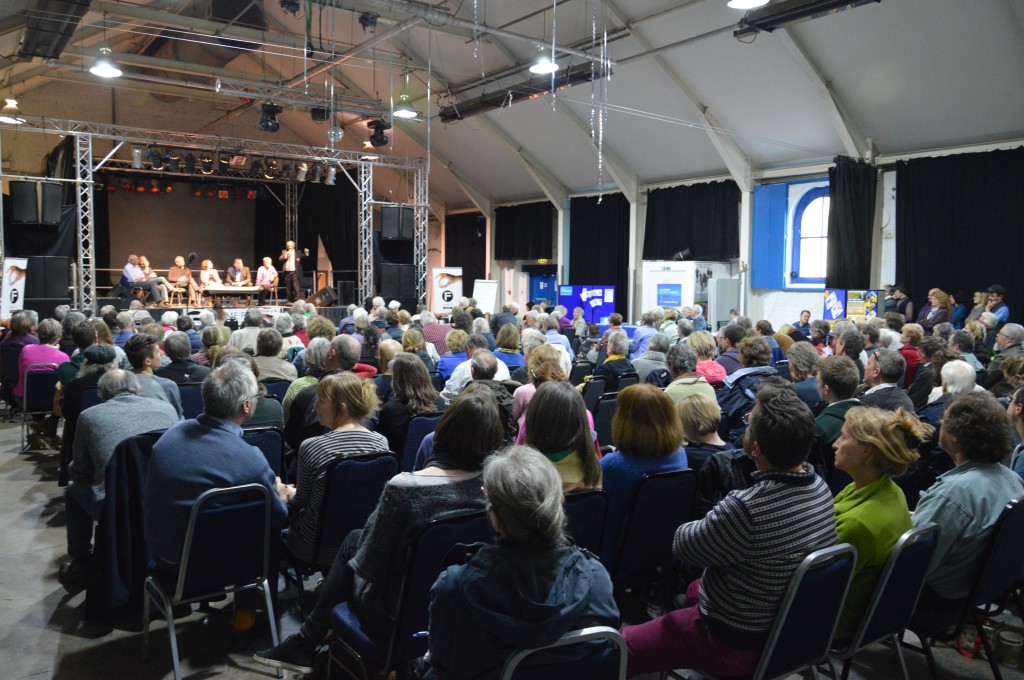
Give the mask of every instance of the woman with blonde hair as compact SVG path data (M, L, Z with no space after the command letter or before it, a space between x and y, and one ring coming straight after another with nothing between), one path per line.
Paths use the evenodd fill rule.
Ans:
M513 414L518 423L521 432L524 424L526 409L538 386L548 380L567 380L567 376L561 369L559 361L560 355L558 348L550 344L543 344L532 351L527 366L527 373L528 381L513 392L514 403ZM554 366L546 366L540 374L538 370L545 364L554 364Z
M514 324L504 324L498 332L496 339L495 357L506 364L510 370L525 365L525 359L520 350L520 335Z
M435 372L436 364L427 351L425 340L421 331L415 328L410 328L403 333L401 342L404 352L416 355L424 365L428 373Z
M910 514L903 491L891 479L906 472L907 467L918 459L917 448L935 429L900 408L894 412L868 407L855 407L848 411L839 437L834 444L836 468L848 474L854 480L834 498L838 541L853 544L858 550L857 564L835 636L838 641L851 637L854 633L889 554L899 537L912 526Z
M460 329L453 329L446 335L445 342L449 352L438 361L436 369L445 381L447 381L456 367L468 358L465 349L465 344L469 334Z
M926 337L932 335L934 326L948 321L952 308L949 295L937 287L928 292L928 303L922 307L916 319L917 323L921 326Z
M717 343L709 331L700 331L689 335L689 343L697 355L696 373L704 377L711 386L718 388L727 376L725 368L715 361L717 354Z
M317 385L315 407L320 424L331 430L327 434L306 439L300 446L297 458L296 484L287 486L287 497L291 515L291 527L288 535L287 550L302 560L316 564L330 565L336 551L327 550L318 555L312 554L327 481L326 474L332 463L339 459L362 453L389 451L388 441L383 435L369 430L365 425L376 413L379 405L376 386L372 381L361 381L353 373L339 373L324 376Z
M223 349L220 345L221 337L221 331L215 326L206 326L200 335L202 345L202 349L196 352L191 355L191 360L200 365L209 367L214 365L218 356Z

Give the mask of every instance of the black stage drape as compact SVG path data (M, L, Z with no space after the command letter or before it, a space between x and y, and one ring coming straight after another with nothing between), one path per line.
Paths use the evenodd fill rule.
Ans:
M604 194L600 205L597 197L583 197L571 199L570 209L569 268L570 285L614 285L616 289L616 311L624 315L628 314L629 230L629 203L622 193Z
M739 214L740 192L736 182L728 181L698 184L654 190L650 192L648 200L643 255L644 260L670 260L675 253L688 249L692 252L686 259L703 260L725 260L739 257Z
M836 165L829 170L829 190L830 204L828 220L828 240L826 286L830 288L863 290L870 288L872 229L874 219L877 182L877 168L870 163L838 155L835 159Z
M299 206L299 224L300 240L314 245L318 234L322 241L333 268L342 272L336 276L336 280L356 280L358 252L358 194L350 183L340 179L335 186L317 185L306 185ZM305 246L310 248L313 255L313 246Z
M526 260L549 259L553 258L553 248L554 228L553 219L554 207L547 201L497 208L495 212L495 260Z
M463 270L463 295L469 297L473 295L473 287L476 279L484 279L486 275L487 258L486 247L486 219L479 213L466 213L447 216L445 220L445 266L461 266Z
M1021 255L1024 251L1024 148L911 160L897 163L896 220L896 279L908 285L918 309L924 303L928 289L937 286L948 292L983 290L995 282L1005 286L1012 318L1019 322L1024 305L1024 277L1020 276Z
M285 211L284 206L277 199L284 200L285 194L283 185L269 184L264 187L264 191L259 192L255 213L253 262L261 262L263 257L268 256L272 258L275 268L281 267L278 258L280 252L284 247ZM300 239L299 247L309 247L308 243Z

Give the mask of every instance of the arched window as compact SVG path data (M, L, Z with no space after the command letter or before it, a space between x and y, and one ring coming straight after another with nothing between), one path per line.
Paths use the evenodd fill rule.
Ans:
M789 277L792 283L825 284L828 241L828 220L830 200L828 187L824 186L809 190L800 199L793 213L791 262L793 267Z

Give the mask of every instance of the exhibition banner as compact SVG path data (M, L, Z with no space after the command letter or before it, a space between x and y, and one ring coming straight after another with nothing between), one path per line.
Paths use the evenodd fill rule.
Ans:
M7 324L15 311L23 310L24 300L25 280L28 262L26 258L4 258L3 265L3 282L0 286L0 293L2 293L2 303L0 303L0 322Z
M433 307L435 315L440 314L446 315L451 313L452 309L463 295L463 269L459 267L434 267L432 271Z

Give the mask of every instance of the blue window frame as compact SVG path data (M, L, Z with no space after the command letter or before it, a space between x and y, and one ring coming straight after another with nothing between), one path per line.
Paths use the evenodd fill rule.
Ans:
M828 242L829 188L823 185L807 191L799 200L793 214L791 249L791 264L790 283L825 285Z

